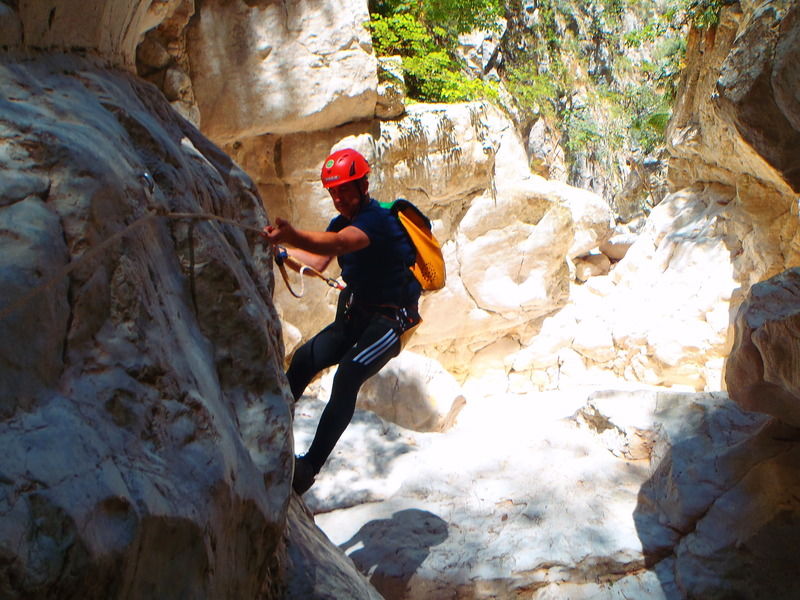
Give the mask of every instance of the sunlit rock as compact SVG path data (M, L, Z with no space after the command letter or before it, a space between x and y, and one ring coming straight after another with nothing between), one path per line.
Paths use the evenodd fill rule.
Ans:
M611 234L611 213L608 204L594 194L530 174L523 145L511 122L498 110L481 103L451 105L412 105L402 119L381 123L379 139L370 123L354 123L325 133L253 138L230 146L233 154L255 176L271 214L287 216L303 228L322 229L335 214L330 200L319 183L319 165L330 150L348 146L356 148L373 164L369 191L381 201L403 196L414 202L433 219L435 235L442 241L448 272L447 288L422 299L423 324L409 345L463 375L474 354L489 343L558 309L566 300L570 274L566 257L580 256L595 248ZM314 334L332 315L330 294L319 284L308 283L308 298L300 305L278 287L278 303L286 319L306 335ZM269 156L279 161L271 169Z
M374 116L376 103L377 65L369 33L364 24L369 20L366 1L350 0L344 3L321 3L307 0L285 3L213 0L202 4L187 33L188 60L191 68L194 91L202 118L204 133L220 144L266 133L282 134L329 129L351 121Z
M634 391L572 392L521 395L517 398L494 396L466 405L455 428L443 434L423 434L400 430L358 411L355 430L346 432L334 462L317 477L321 492L309 491L319 527L344 550L386 599L450 599L454 591L468 598L489 593L502 598L637 598L723 597L733 589L768 594L773 589L790 595L794 580L791 553L761 547L771 534L786 540L796 530L777 523L794 523L799 510L786 499L796 485L789 457L800 446L780 432L762 430L767 418L742 411L723 394L682 394L639 388ZM303 411L318 412L322 406L302 403ZM778 478L772 484L761 478L772 470ZM753 552L739 552L735 539Z

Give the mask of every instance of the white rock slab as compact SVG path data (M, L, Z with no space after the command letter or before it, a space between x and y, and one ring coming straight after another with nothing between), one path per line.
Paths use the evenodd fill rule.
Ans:
M285 3L256 3L237 0L233 2L203 2L188 34L188 53L195 96L201 113L204 132L219 144L266 133L291 133L329 129L341 124L374 117L377 95L377 62L365 24L369 19L366 1L360 0L332 3L307 0Z
M315 492L316 522L386 598L431 599L463 597L618 599L635 597L678 600L696 586L724 586L724 578L718 570L707 580L692 574L706 564L696 548L679 555L685 580L676 584L676 562L666 549L681 547L681 533L736 482L734 465L744 458L735 448L755 436L765 419L743 413L722 394L686 394L641 390L592 394L559 392L514 396L494 396L466 405L455 427L445 434L411 434L372 421L372 427L383 427L390 449L403 439L404 448L383 464L384 488L376 484L374 470L363 479L373 490L370 500L344 509L336 496ZM359 455L357 445L370 428L346 433L338 460L346 464ZM754 464L770 456L775 443L757 443L749 449L747 462ZM344 483L333 466L318 477L328 493ZM706 526L725 528L733 517L730 510ZM359 475L351 470L348 485L356 487ZM371 419L362 417L357 426L362 427Z

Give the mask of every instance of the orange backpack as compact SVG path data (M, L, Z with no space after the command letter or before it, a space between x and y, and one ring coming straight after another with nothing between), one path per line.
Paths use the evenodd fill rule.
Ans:
M417 252L415 264L409 267L425 291L439 290L445 286L446 276L445 263L440 244L431 231L431 222L415 205L404 199L398 199L391 203L380 203L383 207L388 209L399 221L411 240Z

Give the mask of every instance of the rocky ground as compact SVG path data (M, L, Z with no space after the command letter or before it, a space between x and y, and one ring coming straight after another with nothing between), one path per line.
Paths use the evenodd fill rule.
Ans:
M743 412L722 393L679 393L659 388L641 388L624 390L574 389L521 395L490 396L467 402L453 428L443 433L414 433L360 409L314 487L303 497L320 528L341 548L385 598L577 598L682 598L703 587L710 574L725 572L734 586L746 576L733 574L736 558L725 555L726 544L749 545L759 536L729 515L752 516L752 506L761 504L732 467L743 468L747 478L771 469L777 475L786 452L796 453L796 445L769 428L766 416ZM296 407L295 436L298 450L307 447L324 402L308 395ZM718 581L708 597L720 597ZM764 512L758 522L768 522L771 516Z

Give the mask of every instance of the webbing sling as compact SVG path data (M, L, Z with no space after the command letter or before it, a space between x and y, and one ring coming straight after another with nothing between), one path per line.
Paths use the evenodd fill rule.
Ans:
M331 287L338 290L343 290L344 286L335 279L327 277L319 271L305 264L293 257L287 254L284 249L280 248L275 254L275 261L278 266L286 287L293 296L300 299L304 294L304 281L303 277L306 272L313 276L321 279ZM301 290L299 294L295 292L290 283L286 267L287 264L301 275Z

